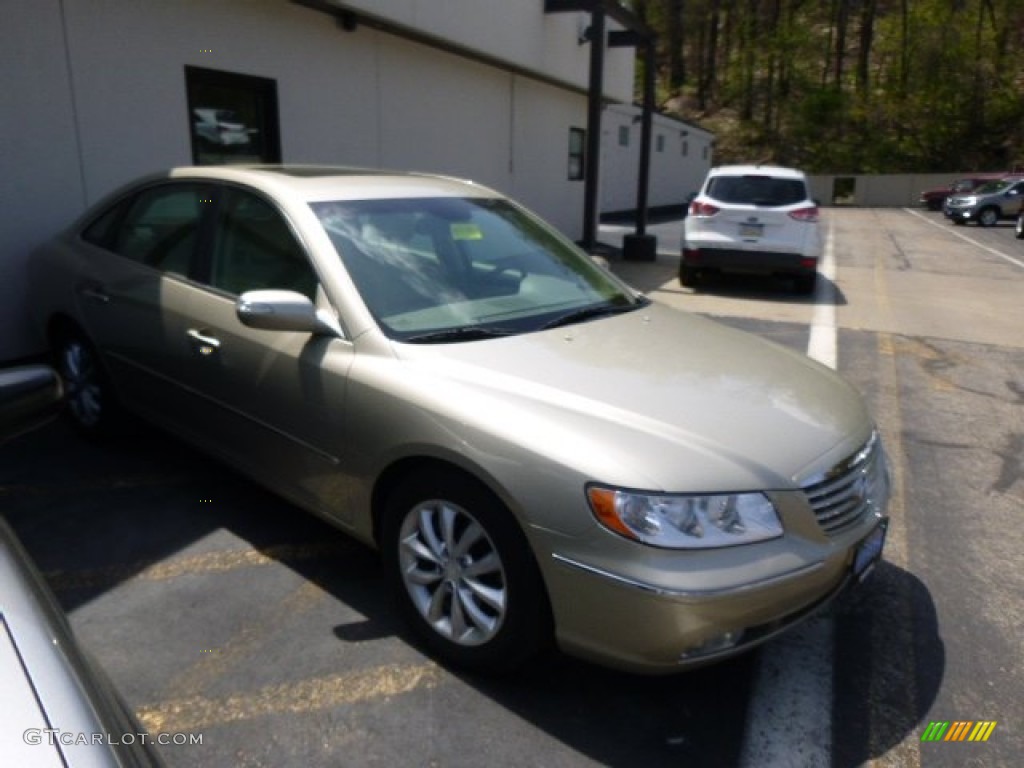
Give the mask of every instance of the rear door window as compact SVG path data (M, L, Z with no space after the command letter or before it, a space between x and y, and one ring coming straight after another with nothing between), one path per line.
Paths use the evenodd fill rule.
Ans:
M742 175L740 176L718 176L711 179L708 186L707 195L724 203L752 205L762 207L781 207L795 204L807 199L805 184L801 179L780 178L764 175Z
M104 246L124 257L164 271L187 275L191 265L205 206L210 200L207 185L185 183L162 185L145 189L123 205L128 208L120 218L121 206L96 220L82 235L88 240Z

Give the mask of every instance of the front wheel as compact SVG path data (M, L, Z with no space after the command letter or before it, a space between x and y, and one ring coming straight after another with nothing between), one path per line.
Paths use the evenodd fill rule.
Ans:
M538 569L527 542L511 513L491 492L471 478L450 470L414 475L390 497L385 513L382 543L384 563L396 593L400 610L413 632L435 656L456 666L482 672L509 672L533 657L550 637L550 611Z
M979 214L977 221L980 226L985 227L992 227L998 222L999 216L995 208L984 208Z

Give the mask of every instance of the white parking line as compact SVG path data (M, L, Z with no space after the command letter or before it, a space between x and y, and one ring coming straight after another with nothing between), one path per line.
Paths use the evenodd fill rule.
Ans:
M830 220L828 227L824 253L819 269L820 273L815 295L816 301L807 350L808 356L834 369L837 367L836 294L835 284L837 273L834 251L834 226Z
M786 768L797 765L807 768L829 768L832 762L833 645L834 623L830 615L819 615L772 643L769 651L760 653L756 677L749 701L740 762L741 768ZM807 355L834 369L837 365L836 279L837 273L834 250L834 227L830 219L815 297L816 303L807 349Z
M981 243L955 229L950 229L917 211L909 208L902 209L932 226L940 229L984 251L1000 258L1020 268L1024 268L1024 262Z

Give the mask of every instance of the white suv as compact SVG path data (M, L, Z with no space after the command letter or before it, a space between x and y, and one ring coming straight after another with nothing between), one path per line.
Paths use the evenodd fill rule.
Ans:
M699 193L691 202L685 222L679 276L682 286L695 287L707 272L727 272L787 275L793 277L797 292L810 294L814 290L818 264L823 248L817 204L810 198L805 174L795 169L767 166L737 165L711 169Z

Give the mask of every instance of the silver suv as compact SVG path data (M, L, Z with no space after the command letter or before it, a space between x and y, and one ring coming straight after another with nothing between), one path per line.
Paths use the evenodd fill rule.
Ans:
M1021 211L1024 203L1024 177L1008 177L1000 180L988 182L968 193L949 197L944 206L944 213L954 224L961 225L974 220L979 225L985 227L994 226L999 220L1016 218Z

